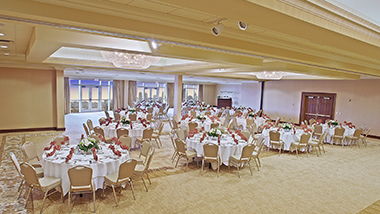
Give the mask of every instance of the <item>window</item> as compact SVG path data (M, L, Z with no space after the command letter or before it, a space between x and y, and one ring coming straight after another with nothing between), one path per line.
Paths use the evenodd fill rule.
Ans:
M138 82L137 84L136 95L137 101L147 100L157 100L162 102L166 102L166 84L158 83L146 83Z
M186 100L198 100L199 86L197 85L184 85L183 88L183 99Z
M78 112L108 110L113 109L113 81L106 81L84 80L70 80L70 98L71 112Z

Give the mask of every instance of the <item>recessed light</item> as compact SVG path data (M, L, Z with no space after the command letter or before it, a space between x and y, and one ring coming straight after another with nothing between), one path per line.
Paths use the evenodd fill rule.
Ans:
M5 36L5 34L4 33L0 33L0 36Z
M5 53L4 54L4 55L9 56L11 54L7 52Z
M0 48L7 49L8 47L9 46L3 45L1 45Z

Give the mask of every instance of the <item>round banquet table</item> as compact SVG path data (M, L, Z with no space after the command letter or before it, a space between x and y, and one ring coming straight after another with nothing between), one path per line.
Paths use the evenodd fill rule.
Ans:
M337 127L329 127L328 124L322 124L322 131L328 133L326 137L326 142L331 143L331 136L334 135L335 129ZM345 138L344 137L349 135L353 135L355 131L355 128L350 128L347 126L344 125L342 126L345 130L343 135L343 139ZM347 143L343 140L341 141L343 142L341 143L345 144Z
M211 126L212 121L208 118L202 123L199 119L195 118L194 118L190 121L190 118L186 118L185 120L181 120L181 124L180 122L179 127L180 127L189 131L189 125L188 127L189 122L196 122L199 125L196 127L204 127L205 132L206 131L209 131ZM224 124L222 122L225 118L221 119L219 120L221 121L213 121L219 124L218 127L220 124Z
M304 135L304 131L301 129L296 129L296 134L294 134L293 130L289 131L289 132L281 130L280 131L280 138L283 142L284 140L284 150L286 150L288 151L290 146L292 142L299 141L300 138L303 133ZM262 133L265 139L265 144L268 148L270 145L270 141L269 132L271 131L275 131L278 129L273 127L269 129L264 129ZM309 141L311 141L313 139L310 137Z
M238 144L235 143L230 135L226 134L223 134L220 141L221 142L219 146L219 156L221 159L221 164L228 165L228 161L230 156L233 155L240 155L244 146L247 145L247 141L241 140L239 136L236 136L236 139L239 139ZM204 153L203 150L203 145L209 143L218 144L216 140L211 139L207 136L205 139L201 144L200 139L202 135L203 134L197 134L193 136L195 137L189 138L186 140L187 144L187 148L191 148L195 150L197 153L197 157L202 157Z
M244 129L248 128L246 126L247 123L246 122L247 118L243 117L238 117L236 121L238 125L242 125L243 126L243 130ZM265 119L261 117L256 117L256 119L254 119L254 123L255 122L257 127L264 125Z
M95 189L99 189L103 187L104 177L109 174L117 172L121 164L130 158L129 152L126 150L122 150L119 148L118 150L122 151L122 157L117 156L103 143L97 154L98 156L98 161L94 161L92 153L91 155L74 154L71 160L67 163L65 163L65 157L69 154L70 148L75 146L64 147L54 155L50 157L46 157L47 152L48 153L52 151L45 151L42 157L42 166L44 170L44 176L50 176L54 177L61 178L63 191L64 195L69 191L70 187L70 181L68 175L68 170L76 166L77 165L81 165L89 167L93 169L93 180L95 187Z

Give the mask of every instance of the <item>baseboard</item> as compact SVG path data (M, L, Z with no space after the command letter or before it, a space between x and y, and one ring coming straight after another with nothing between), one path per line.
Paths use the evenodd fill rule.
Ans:
M380 139L380 136L372 135L368 135L367 137L371 138Z
M65 131L66 128L49 127L44 127L46 128L35 128L19 129L12 129L4 130L0 130L0 133L5 133L22 132L28 132L45 131Z

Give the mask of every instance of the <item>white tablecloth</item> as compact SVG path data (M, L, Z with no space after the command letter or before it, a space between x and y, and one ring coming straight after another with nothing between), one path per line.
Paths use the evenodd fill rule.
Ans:
M328 135L326 137L326 141L329 143L331 143L331 136L334 135L335 129L335 127L330 127L326 124L322 124L323 132L328 132ZM342 127L346 130L345 131L343 135L343 138L348 135L353 135L355 131L355 128L349 128L348 126L344 126ZM345 144L346 143L344 140L341 142Z
M247 123L246 122L247 119L244 117L238 117L237 120L236 119L238 125L242 125L243 126L243 130L244 129L248 128L246 126ZM257 127L264 125L265 119L261 117L256 117L256 119L254 119L254 123L255 122Z
M304 135L304 131L300 129L298 129L297 128L295 136L293 130L289 131L290 132L280 131L280 138L283 142L284 140L284 150L286 150L288 151L290 146L292 142L299 141L300 138L303 133ZM276 128L273 128L269 129L264 129L262 133L262 134L265 138L265 145L269 147L270 143L269 131L275 131L278 129ZM311 141L312 137L308 140Z
M211 126L212 121L208 118L202 123L199 119L195 118L194 117L191 121L191 122L195 122L199 125L196 127L204 127L205 131L209 131ZM186 118L185 120L181 120L181 124L180 122L179 127L187 130L190 131L188 125L190 121L190 118ZM215 122L219 124L219 125L222 124L222 118L220 122L219 122L215 120L213 121ZM224 118L223 119L224 121Z
M233 141L232 137L229 136L224 134L221 139L221 145L219 145L219 155L223 164L228 165L228 161L230 156L233 155L238 155L242 153L242 151L243 147L248 144L243 140L239 140L239 143L237 144ZM197 154L198 157L202 157L204 153L203 150L203 145L210 142L216 144L217 144L217 140L212 140L207 137L206 138L202 143L200 143L200 139L202 134L196 134L195 136L186 140L187 144L187 147L196 150ZM240 138L238 135L236 138Z
M68 175L68 170L78 165L83 165L89 167L93 169L93 179L96 190L102 188L104 180L104 176L118 171L120 164L128 160L130 156L128 151L122 153L121 157L114 155L112 151L105 146L101 146L104 153L103 155L98 152L98 162L94 161L92 154L90 155L84 155L74 154L71 160L67 163L65 163L65 159L69 152L69 148L62 148L61 154L55 154L54 156L47 158L46 155L49 151L44 153L41 160L42 166L44 170L44 176L51 176L61 178L62 182L62 186L64 195L69 191L70 185L70 181Z

